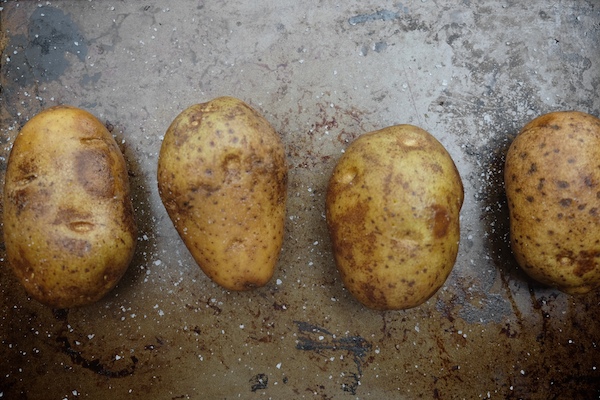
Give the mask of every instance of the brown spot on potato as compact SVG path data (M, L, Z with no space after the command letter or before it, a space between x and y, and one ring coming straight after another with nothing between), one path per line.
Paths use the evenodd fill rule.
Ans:
M30 190L24 189L16 190L9 193L9 200L15 205L16 209L16 215L19 216L21 212L25 209L29 202L30 196Z
M544 187L545 182L545 178L540 178L538 182L538 183L537 187L538 191L542 191Z
M589 272L592 271L598 267L598 263L596 259L600 256L600 252L598 251L593 252L587 251L581 251L577 260L577 268L573 271L576 276L580 277Z
M385 309L387 306L387 302L384 293L380 290L374 284L368 283L369 281L359 283L360 292L368 301L374 309Z
M111 171L111 160L107 152L96 149L86 149L78 152L75 156L75 172L78 181L82 186L90 195L100 197L112 197L114 193L114 178Z
M222 167L225 173L226 181L230 183L231 181L239 179L240 177L242 167L241 166L242 162L240 156L236 154L228 154L224 159L222 163Z
M443 168L437 163L431 163L430 166L433 173L439 174L444 172Z
M534 163L533 162L530 166L530 167L527 173L530 175L535 173L536 171L537 173L537 165Z
M569 198L564 198L559 201L560 206L564 207L568 207L572 205L573 200Z
M57 243L57 247L63 249L66 253L80 257L84 257L91 251L92 247L91 243L87 240L70 238L66 237L61 237L56 239Z
M433 228L434 236L439 239L445 237L448 233L450 222L450 216L446 208L437 204L432 207L434 213L433 220Z

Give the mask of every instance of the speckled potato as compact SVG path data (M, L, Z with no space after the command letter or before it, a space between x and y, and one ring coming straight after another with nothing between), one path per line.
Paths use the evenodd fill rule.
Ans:
M16 138L11 151L5 176L4 197L4 237L8 260L15 274L30 295L42 303L55 308L68 308L90 304L100 299L116 285L126 270L134 254L136 242L136 228L133 215L126 163L118 146L104 125L88 112L71 106L57 106L42 111L25 124Z
M337 164L329 182L326 203L326 215L336 263L345 286L354 297L369 308L384 310L406 309L420 305L428 299L442 286L452 269L458 252L460 231L459 216L463 201L463 185L454 163L447 151L434 137L424 130L412 125L397 125L363 135L351 143Z
M283 242L287 185L287 166L283 142L266 119L245 103L232 97L221 97L206 103L192 105L176 117L166 132L160 152L158 167L158 183L160 196L169 215L183 241L202 270L215 282L228 290L244 290L264 286L273 275Z
M506 156L505 173L505 184L510 216L510 236L512 249L518 263L526 273L539 282L555 287L569 294L585 293L600 287L600 120L588 114L574 111L548 113L537 118L527 124L512 143Z

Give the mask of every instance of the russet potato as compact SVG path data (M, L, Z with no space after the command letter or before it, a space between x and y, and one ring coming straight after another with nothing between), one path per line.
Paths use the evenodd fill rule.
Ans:
M192 105L176 117L166 132L160 151L158 167L158 184L160 196L170 218L183 241L202 270L216 283L229 290L243 290L264 286L273 275L283 242L288 170L282 140L265 118L242 101L231 97L220 97L206 103Z
M30 295L42 303L55 308L66 308L86 305L97 301L116 285L126 270L134 254L136 242L136 232L126 164L122 154L114 139L102 123L86 111L71 106L56 106L42 111L25 124L15 139L9 158L5 178L4 195L4 237L8 260L16 276Z
M345 286L354 297L369 308L384 310L406 309L420 305L433 295L444 283L455 263L459 245L459 215L464 196L462 181L452 159L442 144L426 131L411 125L397 125L363 135L352 142L338 162L330 178L326 201L326 216L336 263Z
M511 247L518 263L526 273L539 282L555 287L569 294L585 293L600 287L600 119L574 110L546 114L538 117L526 124L512 143L507 153L505 168L505 186L509 209Z

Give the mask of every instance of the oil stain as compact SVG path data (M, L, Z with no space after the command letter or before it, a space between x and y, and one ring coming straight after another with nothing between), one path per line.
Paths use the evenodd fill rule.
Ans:
M356 366L356 372L350 372L349 376L350 380L342 385L342 390L355 396L362 376L362 367L365 357L370 351L372 347L371 343L359 336L348 336L338 337L324 328L300 321L294 321L297 326L299 331L298 342L296 345L296 350L309 351L313 351L319 353L326 351L345 351L352 354L354 363Z
M52 81L58 79L66 70L69 66L69 62L65 56L67 52L71 53L83 62L87 54L88 49L84 38L74 21L61 10L48 6L37 7L29 19L27 35L16 35L11 37L7 51L10 56L10 61L4 64L6 76L20 85L25 86L42 81Z

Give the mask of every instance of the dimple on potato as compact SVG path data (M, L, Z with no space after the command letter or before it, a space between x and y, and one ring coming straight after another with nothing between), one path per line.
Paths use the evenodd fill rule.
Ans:
M510 234L511 247L518 263L525 272L534 279L544 284L555 287L569 294L585 293L600 287L600 119L588 114L576 111L558 111L539 116L524 126L509 148L505 163L505 186L509 210Z
M231 97L220 97L206 103L192 105L177 116L166 132L160 151L158 167L158 184L160 196L169 216L180 236L201 269L215 282L226 289L239 291L264 286L273 275L283 243L288 171L284 147L280 137L264 117L241 100Z
M4 194L4 237L8 261L18 279L30 295L43 304L57 308L67 308L91 304L103 297L118 283L131 261L135 251L136 231L126 164L123 156L115 141L104 125L88 112L72 106L55 106L42 111L25 124L15 139L9 158L5 177Z
M380 310L408 309L424 303L443 285L454 265L458 253L460 235L459 216L464 194L462 182L453 160L441 143L423 129L410 125L397 125L362 135L352 142L338 162L330 178L326 201L326 216L336 264L345 286L354 297L369 308Z

